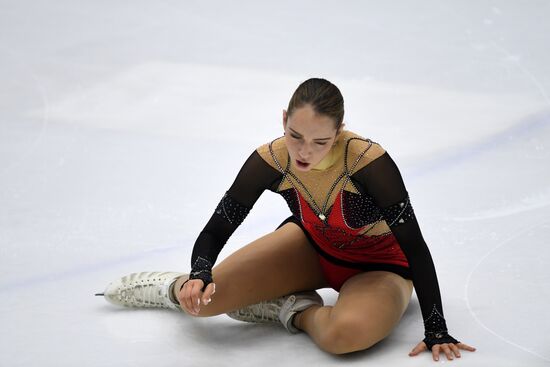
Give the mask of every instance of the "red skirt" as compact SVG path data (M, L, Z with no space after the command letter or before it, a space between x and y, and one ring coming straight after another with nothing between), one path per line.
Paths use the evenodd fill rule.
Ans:
M315 242L299 220L293 216L291 216L281 223L277 228L279 228L285 224L291 222L296 224L301 228L311 244L317 252L320 264L322 268L323 274L327 282L334 290L339 291L343 284L350 278L361 273L371 271L388 271L399 275L406 279L412 279L409 267L385 263L354 263L333 257L322 250Z

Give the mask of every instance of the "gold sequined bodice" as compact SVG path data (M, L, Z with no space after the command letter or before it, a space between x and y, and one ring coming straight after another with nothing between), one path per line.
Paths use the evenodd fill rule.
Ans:
M345 129L338 137L330 151L319 164L307 172L296 170L289 158L284 136L261 146L257 150L264 160L285 175L276 191L282 192L289 189L295 188L322 219L329 213L340 191L344 190L354 194L360 193L350 179L351 175L382 155L385 151L380 145ZM368 230L370 235L386 233L390 230L384 221L370 224Z

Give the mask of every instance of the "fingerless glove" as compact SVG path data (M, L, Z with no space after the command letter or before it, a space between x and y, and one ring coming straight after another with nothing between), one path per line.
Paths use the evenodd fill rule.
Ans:
M211 262L199 256L195 261L192 267L189 278L187 281L183 283L180 290L184 288L183 287L189 280L198 279L202 280L204 283L204 287L200 290L204 292L206 288L209 284L213 282L212 275L212 268L213 266Z
M431 351L433 346L437 344L450 343L455 343L453 344L461 343L451 336L446 332L441 332L437 333L431 332L427 332L423 341L425 342L429 350Z

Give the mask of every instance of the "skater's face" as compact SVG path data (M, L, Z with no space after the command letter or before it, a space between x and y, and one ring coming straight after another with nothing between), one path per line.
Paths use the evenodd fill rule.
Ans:
M302 171L308 171L315 167L330 151L336 139L337 135L342 129L343 125L337 131L335 122L331 117L317 114L310 105L307 104L302 107L295 109L291 115L287 115L287 111L283 109L283 124L286 144L291 160L291 166L297 170Z

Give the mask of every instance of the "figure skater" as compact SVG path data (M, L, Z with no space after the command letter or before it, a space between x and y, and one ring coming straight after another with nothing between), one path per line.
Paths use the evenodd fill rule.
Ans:
M306 332L321 349L331 354L342 354L367 349L387 337L399 322L409 303L414 285L418 297L424 322L424 339L411 350L410 357L429 349L436 361L443 352L449 360L461 356L460 350L476 351L472 347L458 341L448 333L435 269L430 252L423 238L398 167L380 144L343 129L344 103L340 90L326 79L312 78L300 84L283 113L284 135L255 149L247 159L197 239L192 252L190 273L168 272L148 272L134 273L112 282L101 295L112 303L129 307L158 307L184 311L194 317L207 317L225 313L234 319L251 322L273 322L281 324L291 333ZM239 249L215 267L216 260L225 243L245 218L265 189L279 194L286 200L292 214L273 231ZM335 306L326 306L315 290L330 287L339 292Z

